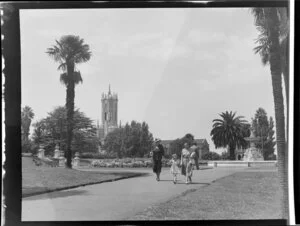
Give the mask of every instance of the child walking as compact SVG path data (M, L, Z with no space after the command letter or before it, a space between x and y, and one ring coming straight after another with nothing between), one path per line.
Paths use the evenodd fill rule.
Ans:
M177 155L175 154L172 155L171 166L171 170L170 168L171 173L173 176L173 183L176 184L177 182L177 174L181 173L180 172L178 167L179 163L179 160L177 159Z

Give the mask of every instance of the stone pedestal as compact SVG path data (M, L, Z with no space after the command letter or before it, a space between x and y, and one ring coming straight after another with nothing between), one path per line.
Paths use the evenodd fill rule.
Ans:
M38 152L38 158L42 158L40 159L45 158L45 156L44 151L45 153L44 146L42 145L40 145Z
M54 154L54 158L59 158L60 156L60 154L59 145L56 145L55 148Z
M75 167L79 167L80 163L79 153L77 151L75 154L75 158L73 160L73 166Z
M246 150L244 154L243 161L264 161L263 155L262 154L260 150L255 147L255 142L258 142L260 138L259 137L255 137L254 135L253 129L251 130L251 134L249 138L246 138L244 139L250 142L250 147L247 149Z

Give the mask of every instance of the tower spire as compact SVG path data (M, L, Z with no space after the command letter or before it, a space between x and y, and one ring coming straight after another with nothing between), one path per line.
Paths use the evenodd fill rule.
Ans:
M107 94L111 95L111 91L110 84L109 85L109 93Z

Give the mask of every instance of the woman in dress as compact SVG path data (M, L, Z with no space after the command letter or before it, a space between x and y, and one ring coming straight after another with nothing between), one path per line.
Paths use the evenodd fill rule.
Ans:
M190 168L188 168L188 164L190 161L190 157L189 146L186 142L184 145L184 148L182 149L181 158L181 174L185 176L186 178L186 184L190 183L189 182L189 180ZM188 173L187 171L188 169Z
M158 181L160 180L160 176L162 165L162 157L164 154L164 149L162 145L161 146L160 141L158 138L155 143L155 147L152 153L153 165L153 171L156 175L156 180Z

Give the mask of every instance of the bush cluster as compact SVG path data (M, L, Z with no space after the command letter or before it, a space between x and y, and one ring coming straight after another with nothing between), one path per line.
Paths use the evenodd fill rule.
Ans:
M80 158L87 159L113 159L117 157L115 156L114 155L110 153L106 154L102 154L97 152L86 152L84 153L80 153Z
M221 160L221 157L218 153L214 152L209 152L207 153L203 155L202 154L202 159L205 160Z
M106 159L100 160L94 160L91 162L91 166L94 167L98 167L117 168L142 168L140 167L148 168L152 167L153 164L151 159L135 158L137 159L114 159L110 160ZM163 159L162 162L162 166L165 167L170 167L171 165L170 160L168 159Z

